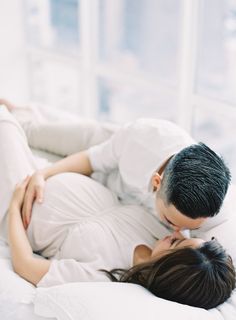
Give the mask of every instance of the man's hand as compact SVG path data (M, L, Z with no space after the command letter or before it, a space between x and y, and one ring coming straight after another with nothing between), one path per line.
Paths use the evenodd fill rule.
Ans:
M30 181L29 181L27 189L25 194L22 211L22 219L25 230L28 226L30 222L33 204L35 200L39 203L42 203L45 185L45 179L42 173L38 172L35 172L31 177Z

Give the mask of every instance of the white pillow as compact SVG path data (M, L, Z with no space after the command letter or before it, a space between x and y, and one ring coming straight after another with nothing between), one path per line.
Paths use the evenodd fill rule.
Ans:
M33 303L34 298L36 289L33 285L18 276L12 269L11 260L7 259L0 258L0 319L5 320L22 320L20 319L29 320L38 320L42 319L42 318L34 314Z
M10 258L10 251L9 247L5 242L0 240L0 320L41 320L45 319L34 314L34 308L33 303L36 290L35 286L25 280L18 275L14 272ZM40 258L37 254L36 256Z
M170 319L179 320L221 320L225 319L230 320L236 319L236 314L231 302L223 309L225 317L222 316L222 312L216 309L206 310L177 303L158 298L153 295L145 289L137 285L125 283L110 283L100 282L94 283L89 282L85 283L68 283L63 285L46 288L37 288L37 292L35 298L35 314L46 317L55 317L59 320L113 320L130 319L141 320L145 319L150 320L166 320Z

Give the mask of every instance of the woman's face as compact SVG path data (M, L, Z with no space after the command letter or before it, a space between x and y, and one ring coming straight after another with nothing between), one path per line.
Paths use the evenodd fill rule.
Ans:
M157 256L162 252L164 252L170 249L188 247L198 248L201 244L205 242L204 240L197 238L185 238L181 233L176 231L172 234L156 242L151 255L152 258Z

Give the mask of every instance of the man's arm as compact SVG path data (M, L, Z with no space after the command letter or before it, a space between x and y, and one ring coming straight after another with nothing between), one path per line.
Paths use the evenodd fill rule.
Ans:
M47 167L39 171L44 177L46 179L53 175L65 172L73 172L83 174L89 176L93 173L93 170L86 150L85 150L69 156L63 159L58 161L49 167Z
M118 168L118 163L121 152L125 142L125 136L127 140L126 130L120 129L109 139L98 145L71 155L55 163L50 166L37 171L33 174L28 185L24 201L22 212L22 216L24 227L27 228L30 222L32 209L34 201L41 202L43 201L45 183L48 178L57 174L67 172L74 172L89 176L95 171L100 172L108 173L115 168Z

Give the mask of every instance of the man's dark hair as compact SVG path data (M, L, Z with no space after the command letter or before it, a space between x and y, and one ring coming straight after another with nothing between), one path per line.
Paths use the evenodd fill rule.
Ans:
M223 159L207 146L202 143L198 143L185 148L175 155L169 162L165 168L161 190L164 200L168 206L171 204L183 214L193 219L204 217L213 217L218 213L225 197L231 178L230 172Z

